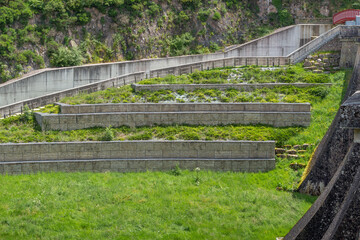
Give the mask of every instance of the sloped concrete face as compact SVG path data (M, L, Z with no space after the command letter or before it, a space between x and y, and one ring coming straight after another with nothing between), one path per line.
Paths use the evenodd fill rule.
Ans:
M353 133L351 129L347 128L342 128L340 121L350 121L351 116L350 112L346 116L342 115L339 110L327 132L317 148L312 158L308 164L309 172L305 179L298 188L299 192L314 195L320 195L324 188L331 180L345 156L353 141ZM344 97L344 101L350 97L356 90L360 89L360 48L357 49L357 57L356 59L352 77L348 84L348 88ZM356 105L351 107L356 108Z
M341 129L346 129L353 134L353 140L344 158L340 162L340 164L328 185L320 196L310 209L287 235L284 239L287 240L297 239L295 240L340 239L359 239L360 227L360 100L360 92L356 92L353 96L348 99L341 107L340 111L339 124Z
M322 194L313 205L310 209L286 236L283 240L293 240L291 239L302 240L337 239L357 239L360 225L359 199L360 195L360 143L353 143L346 156L343 160L333 178Z

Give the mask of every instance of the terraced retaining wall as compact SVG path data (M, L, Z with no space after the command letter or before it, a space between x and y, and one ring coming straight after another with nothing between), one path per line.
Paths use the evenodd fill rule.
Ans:
M60 103L55 103L60 105L61 114L78 114L82 113L127 112L171 112L194 111L249 111L272 112L310 112L311 107L309 103L120 103L92 104L71 105Z
M94 113L72 114L57 114L35 113L36 120L43 130L59 130L64 131L96 127L106 127L110 126L114 127L127 126L132 127L162 125L217 125L240 124L263 124L277 127L296 126L309 126L311 120L311 116L310 112L271 112L249 111L188 111L186 112L129 112L107 113Z
M132 84L132 88L133 88L135 92L144 91L146 90L149 91L169 90L173 91L182 90L189 91L193 91L197 89L217 89L219 90L234 89L242 91L252 91L256 89L267 88L282 87L286 86L301 87L327 86L331 86L331 83L319 83L321 84L313 83L271 83L251 84L247 84L242 84L150 84L146 85L142 84Z
M252 172L263 171L267 171L275 168L275 155L274 151L275 145L275 141L160 141L115 141L113 142L67 142L4 144L0 144L0 173L16 174L43 171L63 171L67 172L82 171L92 171L96 172L109 171L130 172L152 170L159 171L172 169L177 165L182 168L191 170L199 166L202 169L226 171L247 171Z

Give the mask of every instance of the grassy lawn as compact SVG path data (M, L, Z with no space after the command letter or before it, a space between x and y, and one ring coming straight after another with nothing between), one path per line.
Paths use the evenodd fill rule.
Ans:
M309 128L274 128L267 126L218 126L214 127L198 126L170 126L146 127L133 129L124 127L111 129L115 139L220 139L278 140L277 146L308 143L313 145L297 159L277 159L276 169L265 173L244 173L201 171L197 174L193 171L176 170L168 172L123 173L41 173L32 175L10 176L0 176L0 239L257 239L274 239L278 236L284 236L314 202L316 198L294 192L303 172L303 168L294 171L289 165L293 163L306 164L312 152L323 136L335 115L340 103L345 76L345 72L338 72L330 78L334 84L323 97L317 97L312 100L312 122ZM98 128L63 132L54 131L42 132L35 129L31 117L20 116L0 120L0 142L64 141L83 140L97 140L106 133L105 129ZM56 111L55 107L49 106L44 111Z
M176 171L181 174L153 172L120 174L116 173L47 173L23 176L0 176L0 239L7 239L273 239L277 236L284 236L312 204L316 198L295 193L276 190L277 184L295 173L291 169L278 169L267 173L239 173L199 172L199 182L195 181L196 173L188 171Z

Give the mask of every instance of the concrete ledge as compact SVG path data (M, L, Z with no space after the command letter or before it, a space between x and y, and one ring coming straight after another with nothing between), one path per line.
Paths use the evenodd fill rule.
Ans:
M90 104L70 105L61 103L57 103L60 107L61 114L69 114L92 113L98 113L133 112L176 112L209 111L213 112L220 111L226 112L227 111L244 111L275 112L310 112L311 107L309 103L122 103Z
M24 173L40 171L134 171L157 170L167 170L173 168L178 164L181 168L192 169L196 167L212 170L237 171L266 171L275 168L275 141L229 141L114 141L112 142L67 142L4 144L0 144L0 173Z
M360 91L357 91L343 103L340 107L340 127L342 128L355 129L359 129L360 127Z
M96 127L106 127L110 126L114 127L127 126L134 127L143 126L166 125L172 125L176 124L183 125L213 125L246 124L263 124L277 127L300 126L309 126L311 119L311 112L280 112L238 111L218 111L214 112L210 111L194 111L192 112L131 112L109 113L95 113L73 114L55 114L35 113L36 120L43 130L59 130L64 131Z
M135 92L144 91L152 91L167 90L176 91L178 90L193 91L197 89L217 89L219 90L234 89L242 91L252 91L256 89L267 88L282 87L286 87L290 86L295 87L304 87L327 86L331 86L331 83L318 83L320 84L314 83L273 83L251 84L247 84L242 84L153 84L149 85L137 84L132 84L132 88L133 88Z

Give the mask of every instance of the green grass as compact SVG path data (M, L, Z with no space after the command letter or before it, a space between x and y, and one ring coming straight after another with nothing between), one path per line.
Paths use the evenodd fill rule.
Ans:
M81 94L71 97L67 97L59 101L60 102L73 105L80 104L118 103L128 103L147 102L151 103L166 102L176 102L180 103L187 102L276 102L299 103L309 102L312 103L322 99L329 93L329 86L297 87L292 86L255 89L252 91L243 91L230 88L223 91L215 89L197 89L191 92L186 92L183 90L173 91L169 90L149 91L144 91L134 92L131 86L124 86L119 88L111 88L106 90L88 94L86 93ZM336 77L342 73L338 73L332 77Z
M177 102L181 103L186 102L276 102L299 103L307 102L314 103L324 98L329 92L329 86L308 87L302 88L290 86L269 88L256 89L249 91L230 89L223 91L215 89L197 89L191 92L186 92L183 90L173 91L169 90L149 91L143 91L135 92L129 85L118 88L110 88L105 90L92 93L82 93L75 96L63 98L60 102L70 104L87 104L110 103L124 103L147 102L157 103L160 102ZM300 65L293 66L271 70L264 70L260 67L254 67L228 68L198 72L186 75L176 76L169 76L162 78L156 78L144 80L140 83L146 84L163 83L181 83L185 84L194 83L226 83L244 82L253 83L258 82L262 83L267 82L281 82L292 83L296 82L315 83L332 83L336 82L343 77L344 72L340 71L332 74L315 74L304 70Z
M325 83L330 82L330 76L327 74L317 74L304 70L301 64L295 65L284 67L262 67L254 66L232 67L222 68L204 71L196 71L193 73L179 76L169 75L165 77L159 77L140 81L138 84L202 84L231 83L229 84L238 83L311 83Z
M290 192L277 191L276 187L292 170L283 169L264 173L251 174L247 173L227 173L199 171L199 183L195 182L196 172L182 170L180 176L175 176L170 173L152 172L123 174L117 173L46 173L22 176L0 176L0 239L7 239L250 239L273 239L277 236L284 236L288 231L312 204L315 198Z

